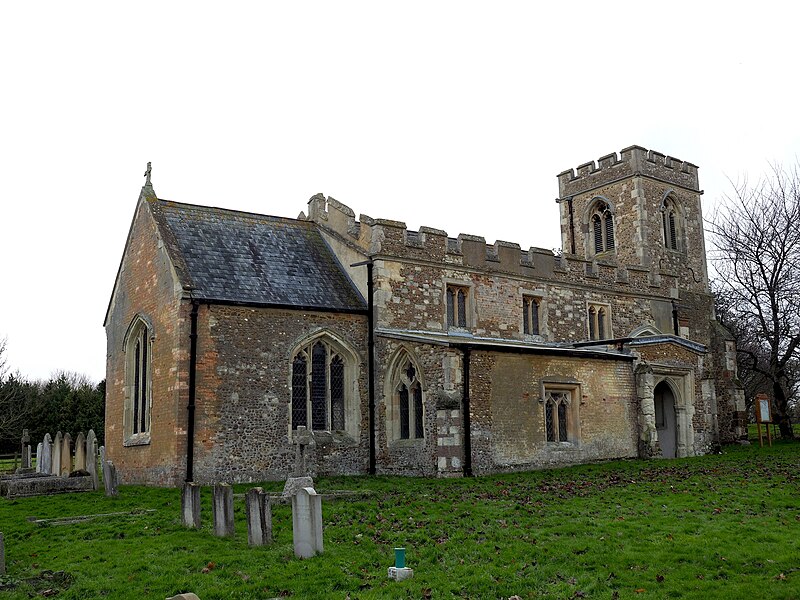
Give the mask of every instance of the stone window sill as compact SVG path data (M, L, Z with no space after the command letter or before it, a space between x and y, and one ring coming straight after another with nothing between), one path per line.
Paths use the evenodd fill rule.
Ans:
M129 437L124 441L123 446L126 447L131 447L138 446L149 445L151 441L151 437L149 432L142 434L137 434Z

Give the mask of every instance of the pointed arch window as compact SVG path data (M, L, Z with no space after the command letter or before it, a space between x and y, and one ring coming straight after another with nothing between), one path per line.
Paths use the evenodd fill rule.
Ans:
M129 328L125 348L125 407L123 419L126 444L133 445L149 442L151 423L151 396L152 392L151 375L152 335L151 326L141 317L137 316Z
M615 239L614 220L613 215L609 206L606 202L599 200L594 207L591 213L590 220L590 226L592 237L592 246L594 254L598 254L615 248Z
M547 442L565 442L572 441L569 439L570 419L570 412L571 392L566 390L546 390L544 406L545 412L545 430Z
M413 440L425 438L423 387L418 375L417 369L408 356L404 355L401 360L395 362L398 366L392 378L393 384L393 391L391 399L391 404L387 413L388 420L387 427L387 432L391 440Z
M601 340L611 338L611 329L610 306L602 304L590 303L588 306L588 328L589 340Z
M682 251L682 237L680 229L681 219L677 204L674 198L670 195L665 199L661 209L662 215L662 220L664 244L667 249L678 251Z
M540 335L540 320L541 298L533 296L524 295L522 303L523 315L523 333L527 335Z
M468 328L469 288L465 286L451 285L446 285L446 308L447 324L448 328Z
M291 426L293 430L300 426L319 431L327 430L342 431L347 429L347 416L349 368L344 354L326 338L319 338L297 350L292 360L291 383Z

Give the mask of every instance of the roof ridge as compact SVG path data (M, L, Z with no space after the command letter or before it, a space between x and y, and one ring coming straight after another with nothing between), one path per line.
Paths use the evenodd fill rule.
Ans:
M189 207L211 212L210 211L242 215L259 218L265 218L274 220L287 221L294 223L301 224L306 227L314 225L314 222L300 220L296 218L286 217L233 209L175 201L158 198L159 204L166 206Z

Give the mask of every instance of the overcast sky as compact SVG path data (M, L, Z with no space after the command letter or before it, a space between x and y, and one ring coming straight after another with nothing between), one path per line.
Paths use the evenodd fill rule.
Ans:
M531 246L559 247L556 173L636 143L699 165L706 214L729 185L726 177L757 176L772 162L795 162L800 144L798 117L798 7L792 2L671 2L215 2L4 2L0 7L0 194L0 338L7 337L9 365L28 378L46 378L57 370L78 371L99 382L105 374L106 341L102 323L147 162L152 161L152 182L159 198L295 217L314 193L323 192L367 215L444 229L452 236L469 233Z

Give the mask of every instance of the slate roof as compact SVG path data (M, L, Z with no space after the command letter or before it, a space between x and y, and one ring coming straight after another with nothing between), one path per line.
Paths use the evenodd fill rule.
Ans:
M304 221L180 203L158 199L150 201L153 214L182 283L193 287L192 295L198 299L256 305L276 305L349 311L366 310L366 304L314 224Z

